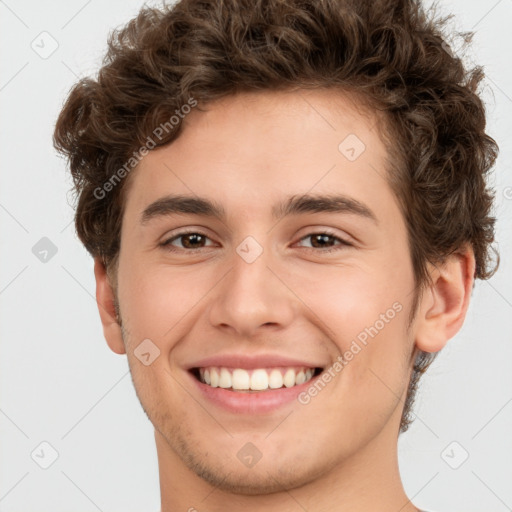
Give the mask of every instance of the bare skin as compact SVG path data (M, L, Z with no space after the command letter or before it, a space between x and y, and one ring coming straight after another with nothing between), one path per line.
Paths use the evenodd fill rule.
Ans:
M209 104L206 112L195 109L187 117L184 132L172 144L150 152L131 175L123 219L116 291L121 321L116 318L113 287L99 259L95 263L98 305L106 339L113 352L127 355L137 395L154 426L159 463L162 511L293 511L410 512L418 510L405 495L398 470L397 437L415 349L438 352L461 327L468 307L475 265L471 249L450 257L444 265L432 268L433 284L423 294L413 323L407 328L415 286L405 223L395 197L386 180L386 152L372 116L363 115L346 96L330 91L245 93ZM342 359L350 359L306 405L293 399L263 413L233 411L207 398L188 368L211 355L259 356L268 355L297 358L326 371ZM272 206L303 195L344 195L364 205L375 218L353 211L306 211L273 218ZM206 198L223 207L225 219L190 213L153 215L141 223L142 214L151 204L169 194ZM157 347L161 354L146 367L133 352L145 338ZM264 251L250 264L236 250L249 235ZM347 352L368 326L377 326L377 333L352 358ZM338 146L351 133L366 146L352 162L354 153ZM243 460L244 448L262 456L251 468ZM203 236L181 235L186 230Z

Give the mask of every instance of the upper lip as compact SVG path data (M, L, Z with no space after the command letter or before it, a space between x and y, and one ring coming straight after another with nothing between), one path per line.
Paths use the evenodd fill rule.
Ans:
M226 367L246 369L254 369L272 367L295 367L318 368L325 368L324 364L316 362L298 359L294 359L287 357L274 354L247 355L231 354L211 356L200 360L188 366L189 371L194 368L217 367Z

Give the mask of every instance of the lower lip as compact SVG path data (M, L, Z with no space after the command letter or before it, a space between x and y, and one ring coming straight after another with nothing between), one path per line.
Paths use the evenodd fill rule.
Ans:
M315 376L310 380L302 384L289 388L286 387L257 392L245 392L233 391L218 387L212 387L199 381L195 376L187 372L205 398L224 409L234 413L253 414L257 414L271 412L297 399L298 395L310 387L320 375Z

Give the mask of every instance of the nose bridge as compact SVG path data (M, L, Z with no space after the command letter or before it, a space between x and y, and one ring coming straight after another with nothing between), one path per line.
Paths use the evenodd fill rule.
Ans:
M210 313L210 322L217 327L224 327L229 326L240 334L248 336L263 325L268 324L283 326L291 321L293 315L292 296L287 292L286 288L268 267L272 267L274 259L269 243L262 245L254 237L248 236L236 247L232 257L232 267L223 280L215 297Z

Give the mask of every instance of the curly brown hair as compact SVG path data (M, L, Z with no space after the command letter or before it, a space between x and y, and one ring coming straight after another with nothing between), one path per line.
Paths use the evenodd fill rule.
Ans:
M387 178L398 199L406 222L416 285L411 320L425 284L431 282L426 263L441 263L448 255L470 243L476 258L475 278L488 279L498 268L491 257L495 218L490 215L494 197L485 180L499 152L496 142L485 133L485 110L477 89L484 74L480 65L468 69L445 43L443 31L450 16L441 18L414 0L185 0L160 9L144 7L133 20L110 35L107 52L96 79L82 78L72 89L57 122L54 135L54 147L68 158L77 198L75 223L78 236L92 256L101 258L115 282L124 199L130 178L113 182L111 178L127 175L126 164L148 140L148 136L193 98L202 106L213 100L239 92L261 90L331 88L355 94L361 103L384 116L385 124L381 131L391 162ZM407 431L419 379L437 355L419 351L415 358L399 431ZM183 129L182 116L176 116L176 125L157 141L156 147L171 143ZM473 33L460 34L466 47Z

